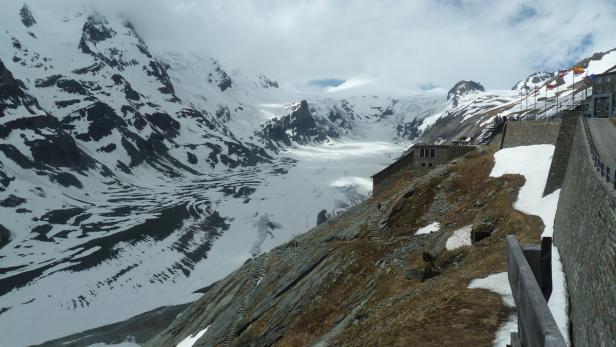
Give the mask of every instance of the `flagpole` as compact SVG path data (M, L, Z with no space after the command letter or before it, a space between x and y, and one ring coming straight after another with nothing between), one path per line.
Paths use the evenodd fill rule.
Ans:
M522 114L522 105L523 107L522 102L522 87L520 90L520 114Z
M534 100L534 104L535 118L535 119L539 118L537 116L537 95L539 91L539 89L535 86Z
M559 97L558 93L559 89L558 80L557 83L557 87L555 97L556 95L556 112L560 111L559 110L559 101L558 97Z
M544 104L544 118L547 118L547 92L548 88L546 83L546 88Z
M575 101L574 99L575 95L574 96L575 86L574 88L575 80L575 66L573 66L572 71L572 91L571 95L572 102L571 107L573 110Z
M584 113L586 113L586 106L588 103L588 69L586 72L586 76L584 80L585 89L585 93L584 104L585 102L584 109Z

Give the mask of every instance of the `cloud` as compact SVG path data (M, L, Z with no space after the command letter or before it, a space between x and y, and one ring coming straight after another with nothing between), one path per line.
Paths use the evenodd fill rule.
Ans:
M325 79L320 79L309 81L308 84L311 85L321 88L330 87L337 87L341 85L346 81L342 79L331 78L327 78Z
M337 92L354 88L362 86L370 83L371 81L366 79L358 78L352 78L350 79L345 81L339 85L335 86L331 86L326 88L326 92Z
M416 88L428 84L450 86L462 79L476 80L490 88L510 88L514 82L537 70L553 70L590 55L594 52L613 48L616 44L613 34L616 30L616 6L613 0L517 0L499 1L477 0L421 0L407 1L385 0L381 1L365 0L346 1L338 0L247 0L239 1L217 0L89 0L99 11L110 14L122 13L130 18L145 39L156 50L190 50L214 56L227 68L261 72L281 81L300 83L332 76L346 80L362 77L400 88Z

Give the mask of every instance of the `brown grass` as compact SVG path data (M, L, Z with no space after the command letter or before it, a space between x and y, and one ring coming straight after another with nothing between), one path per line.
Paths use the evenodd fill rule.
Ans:
M458 268L448 267L442 275L422 283L391 277L380 285L396 287L374 302L390 301L392 305L383 307L371 306L364 309L367 318L349 328L335 341L336 345L354 346L375 345L402 346L490 346L496 328L509 312L502 306L500 297L496 294L485 290L467 289L468 284L472 279L484 277L493 273L505 271L506 267L504 237L512 232L525 242L537 240L543 226L538 218L525 215L512 209L518 189L523 183L523 177L508 175L498 179L487 177L493 165L491 154L474 155L449 170L451 178L446 187L448 201L455 203L455 208L442 217L444 224L448 224L454 229L486 216L498 221L498 226L492 236L471 247L442 254L439 258L442 263L461 254L464 260ZM416 266L421 264L420 254L412 254L408 264ZM482 207L473 211L471 207L477 201L482 202ZM470 210L474 213L463 213Z
M496 329L510 312L501 303L500 296L489 291L467 288L471 280L506 270L504 239L507 234L515 234L521 242L536 242L543 227L538 217L525 215L513 209L512 205L524 180L522 176L508 175L498 178L490 178L489 174L493 166L492 149L488 148L482 153L474 153L419 186L412 197L403 202L401 211L392 218L386 237L373 240L363 239L332 242L327 266L340 265L340 259L345 259L345 267L335 275L330 274L320 285L318 295L298 313L287 318L292 322L277 346L303 346L313 344L318 337L324 335L364 300L365 304L356 320L329 344L340 346L490 346ZM438 218L446 231L452 231L462 226L477 223L486 217L496 222L496 229L491 236L472 246L440 253L437 262L444 268L441 275L426 281L408 280L403 276L406 269L423 267L422 248L409 254L397 252L409 242L428 242L410 236L434 200L440 192L452 207ZM403 179L367 203L370 207L362 211L370 211L377 202L409 189L415 183ZM320 237L367 216L351 212L314 234ZM258 335L267 329L267 313L255 322L253 333ZM390 261L394 254L402 254L400 259ZM385 268L376 265L389 258ZM463 259L458 265L451 265L453 259ZM374 282L374 290L367 289Z

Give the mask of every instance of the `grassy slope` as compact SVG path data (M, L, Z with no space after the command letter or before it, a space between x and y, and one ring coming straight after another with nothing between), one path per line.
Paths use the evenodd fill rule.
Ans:
M232 335L232 345L307 346L327 337L331 346L489 346L498 327L508 314L497 294L484 290L466 288L471 280L506 270L505 235L515 233L521 242L536 242L543 228L540 218L513 210L512 205L524 180L522 176L508 175L498 178L488 177L494 162L492 149L485 148L423 177L401 180L381 194L352 209L338 218L307 233L246 265L228 277L195 303L162 334L152 341L150 345L170 345L210 324L219 324L195 346L219 344ZM488 221L496 226L491 236L471 246L452 251L445 251L444 243L454 230L472 223L477 229ZM426 264L422 257L424 250L434 254L442 274L425 281L405 278L405 273L410 270L422 270ZM374 233L373 226L378 202L384 203L382 211L392 211L385 217L389 224L384 230ZM227 322L236 310L244 296L249 297L245 312L234 330ZM440 231L428 235L414 236L415 230L434 221L439 221L442 226ZM261 285L251 287L250 270L262 265L266 269ZM301 269L301 275L289 275L296 269ZM401 197L412 190L408 198ZM318 264L311 268L308 263Z

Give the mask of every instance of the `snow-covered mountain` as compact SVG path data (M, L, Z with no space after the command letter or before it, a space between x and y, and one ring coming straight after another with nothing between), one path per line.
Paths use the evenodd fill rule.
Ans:
M517 82L511 89L518 91L522 90L525 92L531 92L540 87L547 81L551 79L555 76L555 73L547 72L537 72L530 75L525 79Z
M262 74L231 70L214 58L186 52L159 52L152 50L128 17L102 15L88 7L67 0L31 2L5 2L0 15L0 321L1 341L12 346L29 345L124 319L160 306L187 302L199 296L193 292L225 276L256 253L266 251L309 229L325 216L332 216L365 199L371 188L369 177L395 158L415 139L437 142L478 134L495 116L537 116L544 107L545 86L540 89L537 103L520 103L518 91L485 91L477 82L461 81L447 94L438 92L394 93L366 85L341 91L304 93ZM557 112L552 101L557 90L563 102L571 101L571 75L546 83L559 83L558 89L547 91L547 117ZM616 53L612 52L586 60L590 73L598 73L616 65Z
M297 92L265 76L227 70L217 59L181 52L153 52L128 18L104 16L72 2L33 1L26 4L12 2L4 4L0 19L0 220L0 327L3 343L14 346L36 343L120 320L163 305L187 302L197 297L193 292L223 277L255 253L267 250L316 225L317 215L332 216L365 199L371 187L368 177L404 150L417 135L422 118L446 108L445 95L436 93L396 96ZM258 226L265 219L278 227L265 233Z
M470 136L477 136L497 117L511 117L519 119L537 119L554 117L564 110L572 108L574 104L582 103L592 92L592 88L587 88L584 79L585 75L598 74L613 70L616 66L616 50L609 51L595 54L578 62L574 65L585 68L585 73L576 75L570 70L563 76L547 73L535 73L520 82L511 90L489 90L483 91L475 89L470 93L464 93L456 99L456 103L450 98L450 105L441 112L434 113L423 120L419 130L422 131L421 140L427 142L442 142ZM520 88L529 88L527 93L520 94ZM553 85L554 89L548 89L546 85Z

